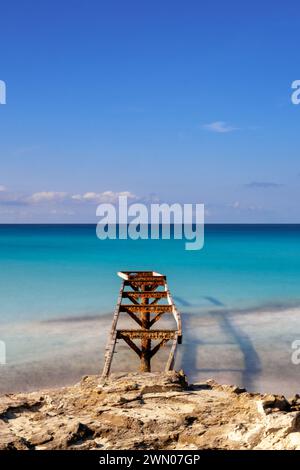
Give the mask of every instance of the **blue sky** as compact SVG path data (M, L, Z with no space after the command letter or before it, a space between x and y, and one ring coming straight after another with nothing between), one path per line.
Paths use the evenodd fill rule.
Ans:
M0 105L0 222L94 222L97 201L114 199L121 192L127 192L134 200L155 198L169 202L205 203L207 222L300 222L300 138L300 107L291 103L291 83L300 78L299 40L300 24L297 2L175 1L102 1L12 0L1 4L0 35L0 77L7 85L7 105Z

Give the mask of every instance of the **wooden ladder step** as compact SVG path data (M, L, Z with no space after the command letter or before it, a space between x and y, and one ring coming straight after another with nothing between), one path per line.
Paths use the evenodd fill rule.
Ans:
M141 271L137 272L123 272L124 275L125 273L128 279L147 278L162 278L166 280L166 276L161 274L150 271Z
M172 313L173 311L173 306L171 305L156 305L158 304L152 305L134 305L128 304L130 305L121 304L120 307L120 312L144 313Z
M129 330L123 329L119 329L121 330L117 330L117 338L127 337L131 339L141 339L145 338L154 340L161 339L174 339L177 334L179 333L175 330L152 330L154 329L149 330L141 329L137 330L127 329Z
M138 298L145 299L154 299L167 298L167 292L165 291L152 291L154 292L148 291L135 292L133 291L123 291L122 297L124 298L133 299L140 299Z
M143 285L152 286L164 286L165 284L165 280L162 278L156 277L158 278L152 277L148 277L150 278L142 278L126 280L124 281L125 286L133 286L131 285L138 286L145 286Z

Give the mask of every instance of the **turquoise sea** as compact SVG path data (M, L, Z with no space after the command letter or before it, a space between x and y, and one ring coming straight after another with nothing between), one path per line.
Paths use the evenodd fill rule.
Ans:
M167 275L169 286L182 317L183 325L183 344L179 347L176 368L183 368L190 380L197 381L212 378L222 383L236 383L253 391L285 393L299 393L300 366L292 362L293 342L300 338L300 225L206 225L204 249L197 251L185 251L184 240L98 240L95 225L1 225L0 230L0 343L6 347L6 364L0 364L0 393L64 385L78 381L83 375L101 372L106 341L119 291L121 279L115 273L124 270L154 270ZM112 365L119 371L138 370L137 359L125 344L117 345L117 361ZM157 356L157 371L163 367L166 351Z
M272 307L276 308L300 304L300 225L205 225L205 247L199 251L185 251L183 240L110 240L102 241L97 238L94 225L0 225L0 260L1 264L0 279L0 322L16 322L37 319L41 320L60 317L91 315L107 313L112 311L117 298L120 282L115 273L120 270L155 270L167 275L170 289L177 301L178 306L192 311L209 307L225 307L232 310Z

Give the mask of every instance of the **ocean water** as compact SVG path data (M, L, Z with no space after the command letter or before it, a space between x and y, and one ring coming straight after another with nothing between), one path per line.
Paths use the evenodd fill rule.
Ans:
M6 363L0 365L0 393L64 385L78 381L82 375L99 373L102 367L106 340L111 323L111 315L117 300L121 279L115 274L121 270L154 270L167 275L170 289L182 315L183 327L183 343L179 348L175 368L183 368L191 381L200 381L212 378L222 383L236 383L253 391L272 392L291 394L299 391L299 366L292 362L293 342L299 340L300 322L300 225L206 225L204 249L197 251L185 251L184 240L98 240L94 225L0 225L0 344L6 348ZM113 364L119 371L138 370L137 358L122 341L117 347L117 359ZM165 360L162 351L157 358L157 366L161 369Z
M204 249L197 251L185 251L183 240L98 240L94 225L0 225L0 322L5 323L103 314L112 312L118 296L120 280L115 273L120 270L155 270L167 275L169 286L179 308L193 313L209 309L227 308L231 311L252 309L289 307L300 304L300 225L206 225Z

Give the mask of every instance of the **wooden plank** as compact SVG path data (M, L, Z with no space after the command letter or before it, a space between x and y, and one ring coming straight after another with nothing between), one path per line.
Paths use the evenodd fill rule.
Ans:
M151 337L143 335L141 338L141 347L140 370L142 372L151 372L151 358L150 354L151 348ZM150 314L148 310L144 309L140 312L140 317L142 324L142 328L148 330L149 330L150 326ZM145 298L141 298L141 306L145 306L149 304L149 299ZM148 289L145 286L144 289Z
M160 349L169 341L169 338L164 338L151 350L150 354L152 358L159 350Z
M146 305L139 305L121 304L120 307L120 312L125 312L130 313L128 312L137 313L143 312L152 313L172 313L173 309L172 305L154 305L150 304Z
M110 371L113 356L115 349L116 342L117 336L117 331L113 331L115 332L110 336L110 343L108 344L105 356L105 362L102 374L103 379L104 378L108 376Z
M150 322L150 327L154 326L152 325L154 324L159 320L164 313L165 312L160 312L162 313L158 313Z
M152 291L154 292L148 291L142 291L138 292L124 291L122 295L123 298L134 299L144 298L151 299L156 299L167 298L167 292L165 291Z
M131 286L140 287L149 286L153 288L155 288L158 286L163 286L165 285L165 281L164 279L154 278L150 278L148 279L144 279L126 280L125 282L125 286Z
M177 348L178 340L178 333L176 333L173 340L172 345L167 363L165 369L166 373L167 372L173 369L175 361Z
M136 354L137 354L140 358L142 353L141 351L137 346L129 337L125 335L119 334L119 338L124 340Z
M144 277L142 278L155 278L160 277L166 279L166 276L154 271L120 271L122 272L118 272L118 275L124 279Z
M182 340L182 326L181 317L175 305L172 297L168 287L168 286L167 282L165 285L165 289L167 293L168 302L173 305L173 315L175 319L177 325L178 337L178 343L181 344Z
M115 348L117 336L116 327L118 320L119 314L119 310L122 299L122 293L124 289L124 281L123 281L120 289L117 303L109 336L108 341L106 348L105 360L102 375L103 379L104 378L108 376L110 371L112 360Z
M142 321L133 313L131 311L127 311L127 314L137 323L142 327L143 327Z
M127 329L120 329L122 330L117 330L117 338L127 336L132 339L139 339L146 338L155 340L160 339L166 338L170 339L174 339L175 335L177 334L177 330L151 330L141 329L137 330Z

